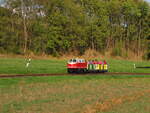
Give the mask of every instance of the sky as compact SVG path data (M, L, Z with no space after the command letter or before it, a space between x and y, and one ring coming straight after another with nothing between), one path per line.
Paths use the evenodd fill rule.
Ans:
M0 4L2 4L4 1L5 0L0 0Z
M150 0L144 0L147 1L150 3Z

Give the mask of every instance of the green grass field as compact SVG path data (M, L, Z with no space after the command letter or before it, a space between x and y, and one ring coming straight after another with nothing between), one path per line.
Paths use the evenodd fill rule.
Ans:
M36 77L14 78L6 78L0 79L0 113L134 113L132 112L139 113L149 113L150 109L150 79L146 76L106 76L98 76L90 75L88 76L78 76L44 77Z
M70 76L72 75L64 76L42 77L33 77L11 78L0 78L0 113L134 113L149 113L150 109L150 76L136 76L128 75L124 76L118 75L89 75L82 76ZM66 73L66 61L62 60L32 60L31 63L30 68L25 68L26 63L25 59L1 58L0 61L0 74L13 74L36 73ZM148 66L150 63L145 61L146 62L139 62L120 60L108 60L110 72L142 72L149 73L150 69L134 69L133 66L134 62L138 66Z
M19 74L36 73L67 73L66 70L66 62L68 61L62 60L37 60L33 59L31 62L31 64L28 69L25 66L27 61L25 59L13 58L0 58L0 74ZM139 62L133 61L121 60L117 60L109 59L107 61L109 65L109 72L141 72L150 73L150 69L134 69L133 66L135 63L138 66L150 66L150 62L146 61Z
M29 65L29 68L26 68L26 66L27 60L25 59L16 59L12 58L14 59L8 58L4 58L0 59L0 74L20 74L35 73L65 73L66 71L66 61L58 60L33 60L31 61L31 65Z

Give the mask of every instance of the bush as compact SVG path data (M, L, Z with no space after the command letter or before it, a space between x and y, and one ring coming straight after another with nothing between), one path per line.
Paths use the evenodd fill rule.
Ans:
M117 47L113 48L111 55L114 56L122 56L122 53L121 48Z
M148 60L150 60L150 52L146 53L143 57L143 59Z

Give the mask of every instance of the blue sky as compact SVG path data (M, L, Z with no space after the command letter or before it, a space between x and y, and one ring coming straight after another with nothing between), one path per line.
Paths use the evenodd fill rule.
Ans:
M150 0L145 0L149 2L150 2Z
M0 4L4 2L4 0L0 0Z

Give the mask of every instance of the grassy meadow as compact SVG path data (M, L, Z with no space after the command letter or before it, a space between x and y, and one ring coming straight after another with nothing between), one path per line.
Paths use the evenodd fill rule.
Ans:
M60 60L37 60L35 59L31 60L31 62L28 69L27 67L26 69L26 63L28 62L27 59L19 58L0 58L0 74L19 74L36 73L65 73L66 71L66 61Z
M67 73L66 70L66 60L56 60L52 59L46 60L42 60L32 59L31 61L31 65L30 63L29 68L26 68L26 66L27 60L22 58L0 58L0 74L19 74L36 73ZM136 66L150 66L150 62L148 61L135 61L119 60L109 59L107 60L109 67L109 72L135 72L150 73L150 69L134 69L134 66L132 65L136 64Z
M150 109L150 77L145 75L141 76L133 76L125 75L127 76L115 75L92 75L88 74L90 75L80 76L81 75L76 76L66 75L67 76L39 77L33 77L11 78L0 78L0 113L134 113L149 113ZM0 74L16 74L39 73L66 73L66 60L41 60L33 59L29 68L25 68L26 62L28 62L24 59L18 58L0 58ZM142 72L149 73L150 69L134 69L133 66L134 62L138 66L149 66L150 63L145 61L139 62L132 61L118 60L108 59L109 68L109 72Z
M124 76L110 76L102 75L100 76L90 75L88 76L65 76L57 77L59 76L47 77L35 77L13 78L6 78L0 79L0 113L134 113L132 112L139 113L149 113L150 109L150 79L146 76L128 76L130 75Z

